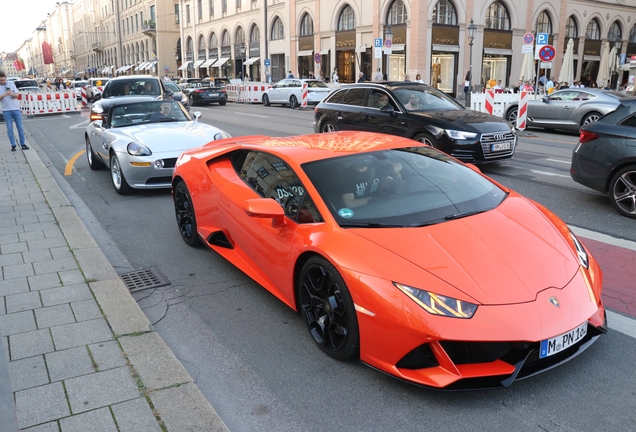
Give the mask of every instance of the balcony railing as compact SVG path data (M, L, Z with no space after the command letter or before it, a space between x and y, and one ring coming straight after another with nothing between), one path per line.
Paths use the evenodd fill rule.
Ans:
M142 26L142 32L147 35L152 36L156 35L156 24L154 23L144 23Z
M102 43L100 42L93 42L92 45L92 50L96 52L101 52L102 50Z

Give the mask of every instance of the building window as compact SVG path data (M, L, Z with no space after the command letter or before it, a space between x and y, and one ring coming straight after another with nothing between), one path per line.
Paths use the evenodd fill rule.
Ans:
M236 8L239 9L240 9L242 5L242 1L240 0L236 0Z
M566 24L566 33L565 37L568 38L578 38L578 27L576 22L572 16L570 16L567 21Z
M300 28L300 35L303 36L311 35L315 32L314 31L313 21L311 17L307 12L303 17Z
M608 34L608 40L611 41L622 41L622 30L620 25L616 20L610 27Z
M198 19L199 21L202 20L202 1L200 0L198 0L197 5L197 9Z
M190 25L190 5L186 5L186 25Z
M260 32L259 28L255 25L254 25L251 30L250 35L250 42L260 42Z
M138 32L139 30L139 25L138 16L136 13L135 18L135 31Z
M340 31L352 30L355 29L355 16L353 10L348 4L342 11L339 17L338 22L337 30Z
M630 43L636 43L636 24L633 25L630 31L629 40Z
M222 46L230 46L231 44L230 38L229 36L229 32L225 31L224 32L222 36Z
M222 0L222 13L226 13L227 11L227 0Z
M210 16L214 16L214 0L210 0L209 3L209 14Z
M457 25L457 13L455 8L453 4L448 0L440 0L436 5L433 14L433 21L435 24L450 25ZM406 11L404 11L404 22L406 19Z
M210 44L210 48L214 49L218 48L218 42L217 37L215 33L212 33L210 37L210 41L209 46Z
M174 7L175 20L175 24L180 24L180 11L179 4L175 4Z
M271 39L272 40L277 40L284 39L284 27L282 21L279 17L276 17L272 26Z
M245 35L244 31L242 27L238 27L235 37L235 42L236 44L240 44L245 42Z
M503 4L498 1L496 1L489 6L485 19L485 27L490 29L505 30L510 30L510 21L509 14L506 8Z
M600 40L600 27L598 22L596 19L592 19L588 24L586 31L586 39L596 40Z
M156 16L155 13L155 5L151 5L150 8L150 20L155 21Z
M550 18L546 11L540 13L537 19L535 27L535 33L545 33L552 34L552 26Z

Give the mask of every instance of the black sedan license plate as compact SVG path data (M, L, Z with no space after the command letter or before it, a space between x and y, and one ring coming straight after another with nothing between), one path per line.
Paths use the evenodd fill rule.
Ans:
M498 151L509 150L511 147L511 142L503 142L499 143L496 143L491 145L491 151L496 152L494 151Z

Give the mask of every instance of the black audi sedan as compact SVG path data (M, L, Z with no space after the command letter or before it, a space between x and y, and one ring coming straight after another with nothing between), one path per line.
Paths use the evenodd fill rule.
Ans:
M579 134L579 142L573 152L570 173L573 180L590 188L609 195L612 205L621 215L632 218L636 218L636 97L621 99L621 103L616 110L599 119L596 123L586 125L581 128Z
M479 164L512 157L517 144L517 137L514 128L502 118L464 108L461 104L441 91L425 84L410 82L386 82L380 83L366 82L341 86L333 90L315 109L314 131L318 133L340 130L354 130L375 132L396 135L413 139L438 149L462 161Z

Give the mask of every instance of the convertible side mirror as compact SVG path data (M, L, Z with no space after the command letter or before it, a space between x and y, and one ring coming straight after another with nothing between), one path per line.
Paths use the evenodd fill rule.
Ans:
M174 93L173 91L167 90L165 93L165 99L173 99Z
M93 98L94 98L95 102L96 101L101 99L101 94L95 94Z
M255 199L250 199L246 200L243 206L244 210L248 216L259 218L272 218L272 226L280 226L284 224L284 210L278 202L270 198L257 198Z
M546 103L550 100L549 99L547 96L544 96L542 99L543 102Z
M201 117L202 113L199 111L195 111L193 114L193 115L195 122Z

